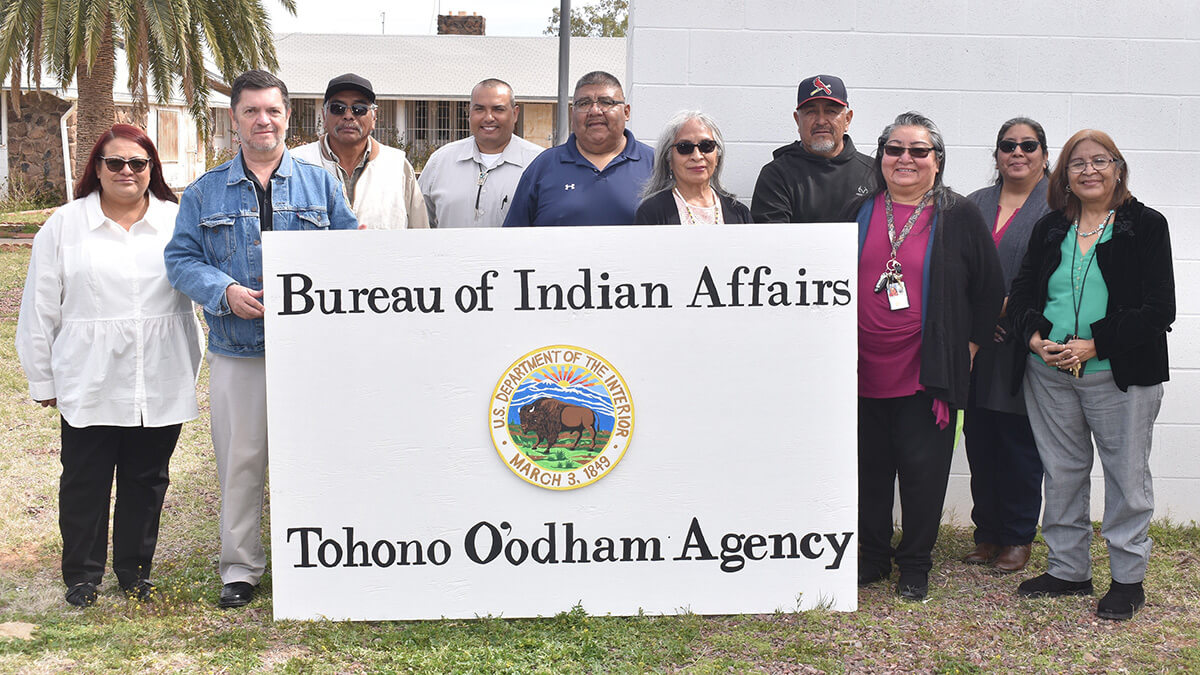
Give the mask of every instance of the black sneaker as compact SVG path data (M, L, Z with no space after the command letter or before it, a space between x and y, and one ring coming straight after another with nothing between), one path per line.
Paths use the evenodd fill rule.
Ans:
M98 596L97 588L95 584L88 582L84 582L71 586L68 590L65 596L66 601L73 606L81 608L86 608L95 604Z
M137 579L133 583L123 587L123 591L127 598L143 603L151 603L158 597L159 593L157 589L153 583L146 579Z
M1093 591L1092 579L1077 582L1060 579L1048 573L1044 573L1036 577L1025 581L1020 584L1017 590L1019 596L1034 598L1067 596L1068 595L1091 595Z
M910 601L921 601L925 599L928 593L928 573L924 572L906 572L902 571L900 575L896 590L897 594L903 599Z
M1145 602L1143 583L1125 584L1113 581L1109 590L1099 602L1096 612L1097 617L1112 620L1127 620L1132 618L1136 612L1144 606Z

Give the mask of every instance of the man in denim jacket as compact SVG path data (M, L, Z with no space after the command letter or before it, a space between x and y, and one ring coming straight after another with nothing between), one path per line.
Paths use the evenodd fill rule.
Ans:
M172 285L203 307L209 330L211 433L222 493L220 574L223 582L219 606L236 608L250 602L267 563L261 540L261 521L267 459L266 393L265 389L261 231L355 229L359 226L335 178L320 167L294 160L283 145L291 110L285 84L265 71L251 70L239 76L232 84L230 116L243 146L234 159L204 174L186 189L181 201L174 234L164 253L168 277Z

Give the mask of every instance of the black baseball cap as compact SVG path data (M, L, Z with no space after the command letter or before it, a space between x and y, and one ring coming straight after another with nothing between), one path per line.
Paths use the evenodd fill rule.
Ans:
M812 100L823 99L830 100L848 107L848 99L844 83L839 77L823 74L806 78L798 86L798 108L807 102Z
M348 90L355 90L360 92L367 96L370 102L374 103L376 99L371 82L365 78L352 73L347 73L334 78L330 80L326 89L323 102L327 102L332 96L341 91Z

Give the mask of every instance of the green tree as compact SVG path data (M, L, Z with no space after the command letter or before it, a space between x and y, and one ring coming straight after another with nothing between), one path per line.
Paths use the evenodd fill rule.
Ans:
M599 0L598 2L580 7L572 7L570 15L571 37L625 37L628 29L628 0ZM560 7L554 7L543 34L557 36L559 32Z
M19 110L22 78L41 88L43 68L64 87L75 77L78 91L77 151L76 168L87 158L85 149L114 122L115 109L112 92L115 76L116 45L122 44L128 65L130 91L139 105L147 108L151 88L160 104L166 101L174 87L183 94L191 112L207 137L207 102L214 84L205 68L205 55L210 56L220 76L227 82L249 68L278 68L269 20L261 0L0 0L0 75L9 75L14 107ZM286 10L295 15L295 0L279 0Z

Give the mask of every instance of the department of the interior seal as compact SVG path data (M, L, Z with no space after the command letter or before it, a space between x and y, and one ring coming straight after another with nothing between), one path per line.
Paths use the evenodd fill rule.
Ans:
M493 442L501 459L517 476L534 485L552 490L569 490L592 484L609 473L620 461L628 448L634 425L633 403L625 382L615 367L595 352L575 346L555 345L540 348L523 355L508 367L496 386L489 415Z

